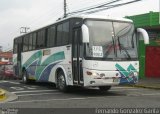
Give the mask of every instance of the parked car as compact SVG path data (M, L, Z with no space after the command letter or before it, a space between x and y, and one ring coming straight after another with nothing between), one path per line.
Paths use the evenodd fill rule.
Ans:
M13 65L4 65L2 69L1 70L1 74L3 78L1 79L16 79L16 78L13 72Z

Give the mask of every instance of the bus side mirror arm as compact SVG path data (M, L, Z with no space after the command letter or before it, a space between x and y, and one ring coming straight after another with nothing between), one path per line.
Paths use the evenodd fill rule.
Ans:
M137 32L141 34L142 34L144 41L145 44L149 44L149 37L147 31L141 28L137 28Z
M85 43L89 43L89 32L88 28L84 23L82 26L82 42Z

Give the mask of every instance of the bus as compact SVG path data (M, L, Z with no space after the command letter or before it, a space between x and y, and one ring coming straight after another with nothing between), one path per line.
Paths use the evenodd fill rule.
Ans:
M22 35L18 37L14 38L13 57L14 68L14 72L16 76L22 79L23 83L27 83L32 80L39 82L50 82L55 83L57 88L61 91L67 91L69 86L96 87L97 87L102 91L106 91L110 89L112 85L130 84L134 84L138 82L139 67L138 54L138 41L140 37L144 39L145 44L149 43L149 40L147 32L141 28L136 29L132 21L128 19L122 18L115 18L96 16L83 15L81 16L75 16L66 18L58 21L53 24L44 27L26 34Z

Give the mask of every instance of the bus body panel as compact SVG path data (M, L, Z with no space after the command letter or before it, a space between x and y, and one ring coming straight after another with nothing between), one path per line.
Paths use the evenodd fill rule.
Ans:
M51 48L39 50L34 51L24 52L22 54L22 69L20 70L25 69L27 72L29 77L27 78L32 79L41 82L54 82L56 81L55 77L56 71L58 68L61 68L63 71L65 75L67 80L67 84L72 85L73 85L73 82L71 76L72 70L71 65L71 45L67 45L69 46L64 46ZM17 61L16 63L17 57L17 56L15 53L13 57L14 59L14 67L16 67ZM71 77L69 79L67 76L69 76Z
M84 82L84 86L102 86L111 85L128 84L133 84L137 83L138 79L139 66L139 62L137 61L112 61L114 62L108 61L98 61L88 60L84 60L83 63L83 68Z

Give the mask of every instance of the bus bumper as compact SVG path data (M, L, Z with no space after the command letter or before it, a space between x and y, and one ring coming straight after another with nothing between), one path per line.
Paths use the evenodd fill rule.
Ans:
M120 71L105 71L89 70L85 70L84 68L84 74L83 72L84 76L83 74L84 78L84 86L109 86L116 85L131 84L136 84L138 81L138 72L134 71L130 72L124 71L118 72Z

